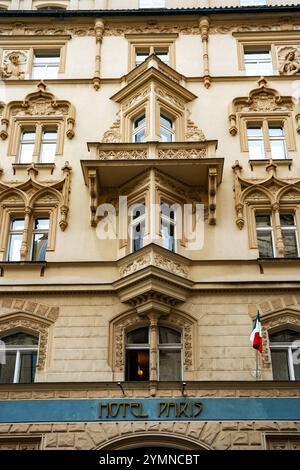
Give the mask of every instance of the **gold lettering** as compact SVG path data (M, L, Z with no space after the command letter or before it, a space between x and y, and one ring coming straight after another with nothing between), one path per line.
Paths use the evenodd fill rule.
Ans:
M202 403L198 402L193 402L192 404L195 411L194 410L192 414L191 412L191 417L195 417L199 416L199 415L201 412L203 407Z
M189 403L185 402L187 403L179 403L178 406L178 410L176 416L177 417L185 416L186 417L190 417L191 413L188 413L187 410Z
M103 404L103 403L100 402L99 407L99 416L100 418L104 417L102 416L102 412L104 409L106 413L105 416L107 419L109 416L109 412L108 403Z
M143 404L140 402L136 402L138 403L130 403L130 410L131 414L135 417L143 417L147 418L148 416L148 414L147 413L143 414ZM137 409L137 414L136 412Z

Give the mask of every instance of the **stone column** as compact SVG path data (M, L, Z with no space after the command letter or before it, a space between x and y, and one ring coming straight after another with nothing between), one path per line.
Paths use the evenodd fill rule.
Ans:
M280 220L279 205L278 203L274 203L272 206L273 214L274 212L275 225L275 229L276 243L275 243L277 251L277 256L280 257L284 257L284 245L282 236L281 225ZM273 255L276 256L276 254Z
M150 375L149 379L156 382L158 379L158 368L157 370L158 362L158 322L159 314L154 312L147 315L149 319L150 323L150 351L149 363L150 367Z
M209 55L208 51L209 29L209 19L206 17L201 17L200 19L199 26L202 40L203 48L203 66L204 84L205 88L209 88L211 84L211 79L209 71Z
M29 247L29 236L30 224L31 220L32 208L27 206L25 209L25 214L24 227L22 240L20 254L21 261L26 261Z
M100 88L100 75L101 53L101 46L103 37L104 27L104 23L102 19L98 19L95 24L96 49L95 62L95 74L93 80L93 85L96 91Z

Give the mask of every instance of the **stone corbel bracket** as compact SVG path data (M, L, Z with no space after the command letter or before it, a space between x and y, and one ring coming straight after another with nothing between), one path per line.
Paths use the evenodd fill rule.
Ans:
M69 199L71 184L71 167L69 166L69 162L66 162L62 169L64 177L58 181L46 182L42 182L37 180L38 171L33 163L27 170L29 176L25 182L12 182L2 181L2 172L0 172L0 206L5 202L5 198L13 192L18 196L18 199L22 200L25 208L25 218L27 214L29 217L34 208L35 203L47 193L51 194L53 198L53 203L58 205L60 213L59 225L62 231L66 229L68 225Z
M297 122L297 132L300 133L300 109L299 105L293 97L289 96L281 96L277 90L268 87L266 79L263 76L258 82L259 86L249 92L248 97L238 97L233 100L229 108L229 133L233 136L237 135L238 131L238 119L240 113L267 113L292 111L294 109L296 113L295 117Z
M75 122L75 108L70 102L63 100L57 100L53 94L46 91L46 85L42 80L37 86L38 90L26 96L23 101L12 101L5 106L1 120L0 136L3 141L8 137L8 132L11 116L24 117L34 117L38 120L45 118L53 117L54 119L58 117L64 117L66 121L66 135L69 139L73 138L75 134L74 130ZM1 111L1 103L0 105L0 113Z
M101 46L103 38L104 30L105 26L103 20L101 19L97 19L95 23L95 33L96 43L95 64L95 72L93 80L93 85L95 90L97 91L100 89L101 79L100 81L101 63Z
M278 212L283 197L285 202L289 200L296 203L300 203L300 179L282 179L276 176L277 165L272 162L272 160L266 161L266 170L268 174L267 178L261 180L253 179L246 179L241 176L242 168L238 160L233 167L234 177L234 183L233 188L234 192L236 215L236 223L239 229L243 228L245 223L244 212L245 205L257 200L257 195L254 194L255 192L259 194L263 201L267 201L275 212Z
M91 212L90 222L92 227L96 227L97 225L97 217L98 195L98 191L97 174L97 170L95 170L89 169L88 174L88 185L90 197L90 214Z
M201 17L199 23L199 27L201 35L202 42L203 48L203 66L204 84L205 88L209 88L211 85L212 80L210 75L209 68L209 53L208 49L209 33L209 21L208 17Z

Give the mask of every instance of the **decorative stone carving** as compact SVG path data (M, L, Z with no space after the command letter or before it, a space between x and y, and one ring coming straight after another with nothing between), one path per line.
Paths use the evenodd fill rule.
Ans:
M110 151L102 151L104 150L100 151L98 155L100 160L134 160L147 159L148 153L147 155L147 150L131 150L125 151L127 150L117 151L112 150Z
M151 24L147 23L141 24L142 23L130 24L113 24L108 25L105 31L105 36L122 36L126 34L139 34L172 33L178 33L190 35L199 35L199 26L195 23L189 22L177 24L171 23L159 23L151 20Z
M175 96L176 95L170 93L166 90L160 87L156 86L155 89L156 94L163 99L168 102L172 105L179 109L184 110L185 108L185 104L183 100L181 100Z
M19 329L31 332L31 333L39 335L39 344L38 355L37 370L43 370L45 366L47 354L48 334L49 327L54 321L47 319L42 319L31 314L20 312L16 312L18 313L14 313L0 317L0 334L9 334L10 331Z
M207 151L206 148L198 149L185 149L181 148L183 149L160 149L158 152L158 158L161 159L192 159L203 158L207 155Z
M127 276L136 272L148 266L154 266L185 278L187 278L189 274L189 268L171 259L160 254L153 254L151 253L140 257L135 259L129 263L120 267L119 272L121 278Z
M188 116L187 120L185 137L186 141L205 141L206 139L202 129L199 129L195 124L190 118L190 111L188 111Z
M236 223L239 228L242 229L245 223L244 216L244 208L246 204L255 203L256 200L264 201L272 207L276 207L287 198L290 199L291 191L293 195L293 201L300 204L300 179L282 179L275 176L277 165L271 163L270 165L268 160L266 163L266 170L270 172L267 178L260 180L243 178L241 175L242 168L237 160L233 168L234 174L234 191L236 214Z
M24 79L24 73L28 58L28 51L5 51L3 55L3 61L1 69L1 78L6 80L10 79L13 80L17 80Z
M100 87L100 76L101 54L101 46L103 37L104 29L104 22L100 19L98 19L95 23L95 32L96 44L95 65L95 72L93 80L93 85L95 90L97 91Z
M229 131L231 135L236 135L238 131L237 122L238 114L241 113L257 112L266 113L282 111L282 112L291 111L294 107L293 98L281 96L278 91L267 87L267 81L262 77L258 82L258 87L250 91L249 96L236 98L233 101L230 107L229 120ZM300 124L298 121L298 127Z
M188 267L184 266L181 264L161 255L156 254L154 257L154 266L165 270L177 275L187 278L189 274L189 270Z
M288 47L283 47L277 48L278 61L280 66L279 73L283 75L294 75L300 73L300 48L296 46Z
M151 261L151 259L150 255L145 255L147 256L142 256L138 258L124 266L123 266L119 269L119 273L121 278L127 276L136 272L150 265Z
M28 179L24 182L20 182L12 181L8 182L0 179L0 207L4 208L12 203L11 197L13 196L24 209L25 210L32 211L37 203L45 202L45 197L53 206L58 205L60 212L60 219L59 224L62 231L66 229L68 225L69 199L69 195L71 186L71 168L67 161L62 169L64 175L62 179L58 181L46 182L42 182L37 180L38 171L33 163L28 169Z
M0 136L3 140L7 138L8 134L8 129L11 116L19 118L28 116L37 118L37 120L46 117L52 117L54 118L62 116L66 121L66 134L69 139L73 138L75 134L74 132L75 118L75 109L73 105L67 101L57 100L54 95L46 91L46 84L42 81L37 86L38 90L27 95L23 101L12 101L5 107L1 122L2 126L1 127Z
M121 121L119 116L117 119L112 125L109 130L107 130L104 134L102 141L104 143L117 143L121 142L122 139L120 125L121 127Z

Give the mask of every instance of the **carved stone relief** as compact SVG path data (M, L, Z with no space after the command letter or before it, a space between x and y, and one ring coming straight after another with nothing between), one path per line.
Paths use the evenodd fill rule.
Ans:
M300 73L300 46L282 46L277 48L277 54L279 69L279 73L283 75L294 75Z
M1 71L1 78L5 80L19 80L24 79L24 77L28 60L28 51L14 50L7 50L3 52L3 57Z

